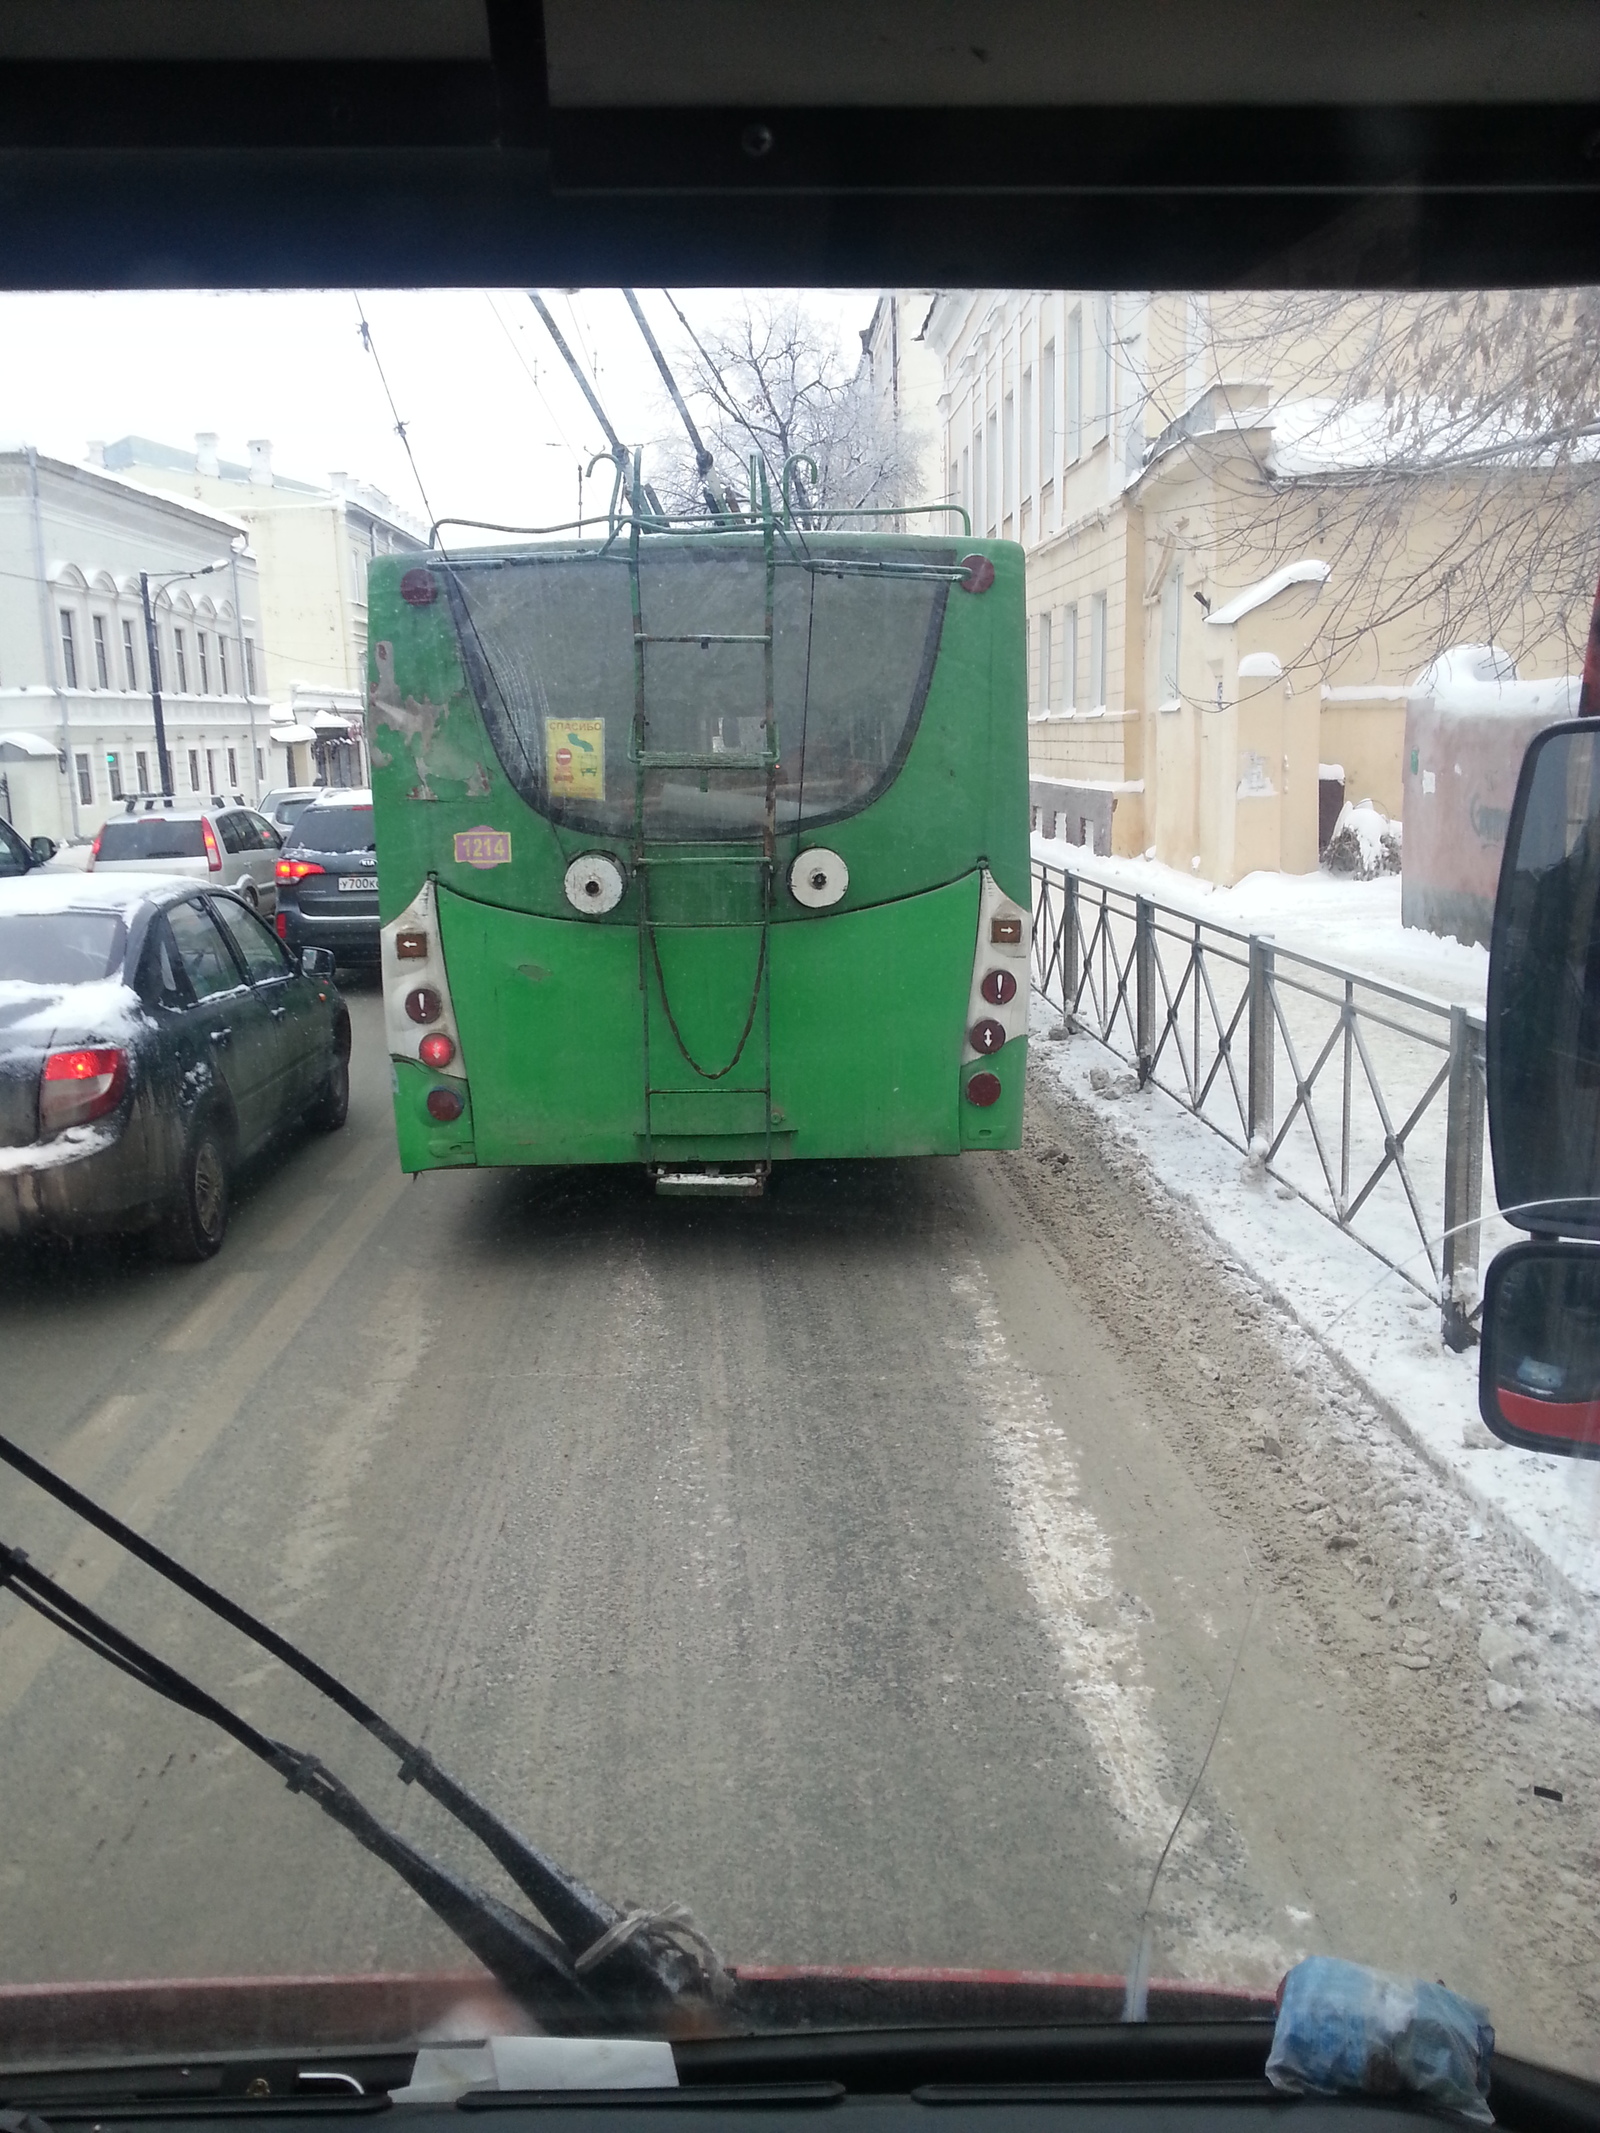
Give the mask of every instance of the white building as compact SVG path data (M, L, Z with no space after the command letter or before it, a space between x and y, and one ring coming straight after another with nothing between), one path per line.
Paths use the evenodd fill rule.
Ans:
M881 293L868 326L861 333L863 367L868 388L891 428L907 466L906 496L909 503L930 504L951 500L944 477L943 395L945 380L944 352L931 340L929 331L940 292L929 289L885 289ZM935 513L908 520L908 531L938 533L954 522Z
M174 787L179 797L237 791L252 798L266 780L268 710L258 574L246 530L236 518L148 492L104 471L72 466L21 446L0 451L0 810L26 836L45 834L60 842L91 837L123 797L162 790L140 572L148 575L160 691Z
M367 651L366 569L372 555L421 550L427 546L427 529L377 490L340 471L319 486L275 471L270 440L250 441L248 462L222 460L215 433L199 433L192 452L133 436L90 451L126 480L229 514L247 527L259 562L267 656L265 688L275 704L288 708L297 687L308 693L352 691L365 701Z

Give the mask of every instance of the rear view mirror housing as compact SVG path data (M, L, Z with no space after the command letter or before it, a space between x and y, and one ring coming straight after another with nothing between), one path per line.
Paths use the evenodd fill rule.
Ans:
M305 946L300 951L300 970L309 979L330 980L335 976L336 960L332 951L323 947Z
M1496 1195L1503 1217L1518 1229L1600 1239L1600 719L1587 718L1546 729L1527 748L1507 829L1491 942L1486 1025L1487 1093Z
M56 841L45 835L36 835L30 839L29 849L34 864L42 866L54 857L59 848Z
M1485 1280L1479 1383L1480 1412L1487 1427L1501 1439L1520 1448L1583 1458L1600 1458L1600 1243L1540 1240L1515 1245L1495 1256Z

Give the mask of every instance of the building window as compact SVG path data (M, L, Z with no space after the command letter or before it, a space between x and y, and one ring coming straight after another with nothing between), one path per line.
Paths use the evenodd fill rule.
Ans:
M1043 611L1038 618L1038 658L1039 664L1038 697L1041 708L1047 713L1051 708L1052 700L1053 633L1052 618L1050 611Z
M1170 702L1180 699L1181 612L1182 604L1182 565L1170 571L1163 587L1161 606L1160 678L1161 701Z
M987 417L985 432L985 490L984 529L992 535L997 529L998 521L997 501L998 497L998 416L991 412Z
M105 630L105 621L103 616L96 614L91 618L97 685L99 689L106 690L110 689L108 651Z
M970 518L973 506L971 488L970 449L963 446L960 464L960 483L959 500L967 510Z
M236 750L230 746L227 750L228 784L230 789L236 788L238 783L238 776L236 760Z
M152 674L152 688L158 692L164 688L164 678L158 633L154 638L151 646Z
M122 634L125 687L130 693L138 688L138 676L132 620L124 619L121 626Z
M111 800L122 800L124 796L120 759L116 751L108 751L107 758L109 792Z
M1034 492L1033 439L1033 398L1034 374L1030 366L1023 371L1021 385L1019 468L1021 497L1025 502Z
M88 754L80 752L75 757L76 777L80 804L87 806L94 802L94 790L91 760Z
M1073 603L1064 610L1062 640L1063 682L1062 707L1069 712L1076 708L1078 676L1078 607Z
M1073 464L1082 454L1082 310L1075 307L1068 317L1066 330L1065 419L1065 441L1067 462Z
M188 682L185 638L183 630L175 627L173 631L178 693L188 694Z
M255 774L258 787L265 779L263 750L258 746L255 750Z
M216 641L217 647L219 682L219 692L226 697L229 688L227 664L227 639L219 633Z
M1115 317L1112 297L1103 295L1097 302L1097 367L1096 416L1100 432L1110 438L1113 429L1115 406Z
M74 619L70 610L61 610L59 615L65 686L75 690L78 685Z
M206 761L207 788L213 795L218 791L217 765L217 751L212 748L205 751Z
M1056 399L1056 343L1052 340L1045 345L1041 359L1041 395L1040 418L1041 459L1040 484L1053 480L1057 446Z
M257 691L255 648L254 641L246 636L244 640L245 674L247 695L254 696Z
M1016 478L1016 449L1017 439L1015 394L1007 392L1002 402L1002 515L1009 518L1015 510Z
M209 662L207 638L204 632L197 631L197 644L199 679L199 694L209 694Z
M1091 607L1089 656L1089 700L1091 709L1104 709L1107 702L1106 650L1107 646L1107 597L1103 592L1093 595Z
M149 779L148 756L146 751L138 750L135 757L138 790L141 795L149 794L151 790Z
M189 780L191 791L198 793L201 789L199 755L198 751L194 749L189 749L188 756Z

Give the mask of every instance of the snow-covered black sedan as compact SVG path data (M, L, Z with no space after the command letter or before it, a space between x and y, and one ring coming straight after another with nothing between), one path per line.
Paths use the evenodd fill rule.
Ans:
M154 1230L170 1254L191 1260L209 1257L224 1240L234 1171L283 1129L302 1119L327 1132L343 1125L348 1107L350 1026L326 950L309 950L294 961L267 925L230 892L203 890L191 880L37 872L0 883L0 1235Z

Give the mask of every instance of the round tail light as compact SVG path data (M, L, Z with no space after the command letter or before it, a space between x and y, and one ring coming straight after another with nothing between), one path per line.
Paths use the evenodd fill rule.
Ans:
M989 1056L1001 1050L1007 1040L1007 1034L1002 1023L992 1018L986 1018L977 1022L969 1032L969 1042L973 1050L983 1056Z
M442 1012L442 997L436 989L428 986L418 986L407 994L404 1001L405 1012L412 1021L419 1024L428 1024L438 1020Z
M419 1046L419 1055L424 1063L436 1070L442 1070L447 1067L455 1056L455 1046L451 1038L443 1031L435 1031L424 1037Z
M997 969L986 972L981 982L980 989L983 998L992 1005L1006 1005L1017 995L1017 981L1015 975L1008 970Z
M464 1108L463 1098L454 1090L442 1087L430 1089L426 1098L426 1108L430 1116L437 1122L450 1123L460 1119Z
M998 1076L986 1071L973 1075L966 1084L965 1093L968 1101L982 1109L991 1106L999 1100L1003 1087Z

